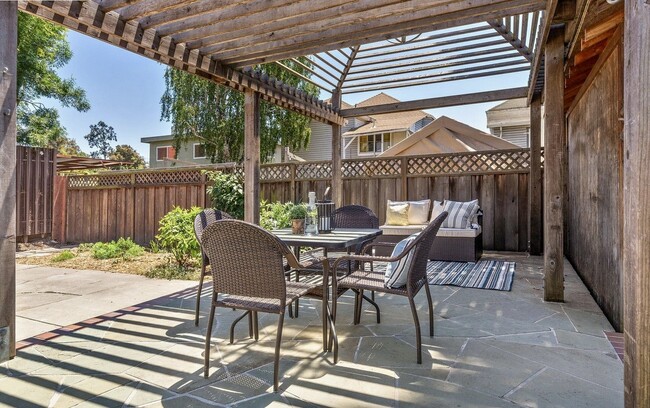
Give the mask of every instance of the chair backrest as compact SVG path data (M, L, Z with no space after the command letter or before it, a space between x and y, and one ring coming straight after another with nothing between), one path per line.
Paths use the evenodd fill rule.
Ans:
M285 270L283 264L283 257L291 254L289 248L275 236L256 225L238 220L228 219L210 224L203 232L202 241L203 249L213 267L212 272L213 284L215 292L240 296L246 296L280 300L280 306L284 306L286 295Z
M443 222L448 216L448 212L442 212L439 216L429 223L427 227L419 234L417 238L408 245L404 250L405 253L411 250L415 251L408 273L407 288L409 296L414 296L421 287L426 284L427 276L426 272L428 261L428 255L434 240Z
M194 222L194 231L198 242L201 243L202 234L206 227L216 221L224 219L230 219L234 218L227 213L219 210L211 209L204 209L195 217Z
M332 224L334 228L379 228L379 220L372 210L366 207L358 205L346 205L348 206L343 206L333 211L332 216Z

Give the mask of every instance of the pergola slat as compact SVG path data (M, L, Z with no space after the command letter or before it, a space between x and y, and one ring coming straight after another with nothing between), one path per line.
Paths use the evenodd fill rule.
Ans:
M153 28L190 18L205 12L214 11L229 6L235 6L245 2L242 0L237 1L227 0L200 0L187 5L148 16L140 20L142 27L146 29Z
M195 0L144 0L117 10L122 19L126 20L126 21L151 15L163 12L167 10L176 8L185 4L190 3Z
M497 17L503 13L526 12L537 10L545 4L536 0L507 0L502 3L502 8L487 4L474 8L465 9L440 15L440 14L414 21L408 20L408 17L403 17L401 22L391 18L387 25L381 25L384 20L372 21L365 25L366 29L360 32L353 25L341 29L306 35L275 43L270 43L263 46L247 49L247 55L240 54L230 59L217 54L214 56L225 63L237 66L244 66L289 58L299 54L303 55L316 53L357 44L382 40L386 38L393 38L420 32L449 28L474 23L478 20L488 20ZM486 0L480 0L479 3L490 3Z
M302 100L279 89L274 88L256 79L241 73L237 73L201 55L196 51L187 50L181 45L174 44L170 39L164 38L157 44L154 30L143 31L137 22L122 22L116 13L104 13L99 9L98 4L90 1L65 3L19 0L19 8L57 22L69 28L92 36L174 67L194 73L219 83L227 85L239 90L250 89L260 92L279 105L302 113L313 118L328 122L340 122L341 118L334 112L327 110L307 99ZM82 8L73 14L69 12L79 4Z

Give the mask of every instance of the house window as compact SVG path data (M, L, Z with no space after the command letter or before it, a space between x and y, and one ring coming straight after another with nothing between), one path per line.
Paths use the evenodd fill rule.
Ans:
M391 144L391 133L382 133L384 134L364 135L359 137L359 155L368 154L376 154L381 153L390 148Z
M173 146L160 146L156 148L156 160L159 161L163 161L166 159L171 158L171 159L175 158L176 152Z
M193 146L193 158L196 159L204 159L206 158L205 145L200 143L194 143Z

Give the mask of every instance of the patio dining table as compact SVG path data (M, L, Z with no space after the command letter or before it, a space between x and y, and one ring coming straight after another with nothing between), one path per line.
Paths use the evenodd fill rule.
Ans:
M293 234L291 229L279 229L270 231L286 244L293 247L297 259L300 260L300 247L323 248L326 256L328 250L349 250L382 234L382 230L378 229L358 229L338 228L326 233L322 233L315 235ZM298 300L295 303L295 312L290 309L290 316L298 317ZM299 274L295 275L298 279Z

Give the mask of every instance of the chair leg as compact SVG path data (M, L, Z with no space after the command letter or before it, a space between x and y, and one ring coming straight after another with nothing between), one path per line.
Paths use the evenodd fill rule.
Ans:
M328 320L330 327L330 338L333 342L334 365L338 363L338 341L335 329L335 327L330 310L329 305L326 305L327 320ZM329 346L328 351L332 351L332 346Z
M359 324L362 304L361 290L354 290L355 296L354 310L353 317L353 324L355 325Z
M430 333L430 337L434 337L434 320L433 309L432 300L428 283L425 283L425 290L427 298L428 304L429 319Z
M413 316L416 332L416 336L417 358L417 363L420 364L422 363L421 350L421 334L419 321L415 304L413 299L409 298L409 302Z
M283 325L284 317L284 309L279 315L278 329L277 334L275 351L274 370L274 392L278 392L279 374L279 362L281 342Z
M294 302L295 306L294 317L297 318L299 317L299 299L296 299ZM296 275L294 276L296 276L295 281L298 282L299 282L300 276L300 271L298 270L295 271Z
M259 326L258 315L256 311L252 311L251 314L252 314L253 328L255 342L259 340Z
M322 302L322 310L321 312L322 316L323 338L323 351L328 351L328 332L329 316L329 312L328 301L327 297L323 297Z
M248 315L249 319L249 333L252 338L252 326L250 323L251 319L250 315L251 311L247 311L244 313L239 317L236 320L235 319L231 325L230 330L230 343L231 345L234 341L234 331L237 323L242 320L242 319Z
M216 306L216 301L218 294L213 292L213 300L211 304L211 308L209 318L207 330L205 343L204 362L204 377L208 378L209 367L210 353L210 343Z
M375 299L370 298L363 294L363 290L360 291L360 296L358 304L357 320L356 324L359 324L360 322L363 301L364 299L370 303L376 310L376 320L377 324L380 324L381 320L380 313L380 309L378 305L374 300ZM372 293L374 294L374 290Z
M199 322L200 303L201 299L202 288L204 281L206 266L204 261L202 258L201 273L200 280L198 288L196 305L195 322L195 326L198 326Z
M249 331L249 337L252 338L254 337L254 331L253 316L252 311L248 311L248 315Z

